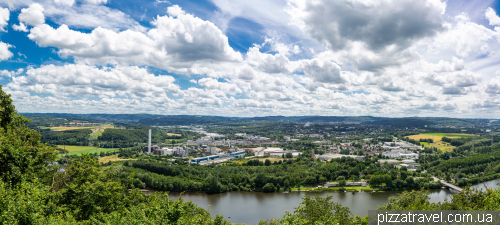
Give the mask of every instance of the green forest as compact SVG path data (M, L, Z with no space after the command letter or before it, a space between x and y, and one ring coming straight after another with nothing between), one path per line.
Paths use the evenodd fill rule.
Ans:
M142 183L157 190L170 191L186 191L223 192L231 190L252 191L269 191L264 189L265 185L274 187L273 191L288 190L294 187L307 186L316 186L321 185L328 181L349 180L356 180L367 179L373 187L384 185L386 190L392 190L430 188L441 188L441 184L433 181L429 174L424 174L408 171L405 166L400 169L391 164L379 164L377 156L361 161L346 157L333 160L327 163L312 159L311 157L302 156L297 158L272 163L268 160L264 162L257 160L251 160L240 164L235 162L225 164L219 168L219 182L214 181L217 171L216 166L201 166L194 164L180 163L173 165L167 161L163 161L160 156L155 159L143 159L136 161L128 161L124 165L132 168L124 168L122 177L130 177L137 179L136 183ZM417 175L421 179L414 179Z

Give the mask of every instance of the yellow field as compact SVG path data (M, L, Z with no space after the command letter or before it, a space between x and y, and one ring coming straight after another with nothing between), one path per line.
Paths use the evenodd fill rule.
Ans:
M93 127L93 130L92 128L93 133L100 133L104 132L105 129L109 128L113 128L115 127L111 124L104 124L104 125L97 127Z
M434 147L440 150L445 151L451 151L455 148L448 143L440 141L437 142L433 143L422 142L420 143L424 145L424 147Z
M124 159L118 158L118 154L114 155L112 155L100 158L99 159L99 163L106 163L112 161L119 161L132 160L136 160L134 159Z
M447 137L452 139L457 138L472 136L476 136L475 135L469 134L464 134L446 133L422 133L417 135L405 136L407 137L414 140L418 141L421 139L433 139L435 143L436 142L441 141L442 137Z
M50 130L57 131L75 130L80 129L93 129L96 127L50 127Z
M181 134L169 133L166 134L169 136L183 136Z
M430 143L424 142L420 143L423 144L425 148L426 147L434 147L444 152L451 152L455 148L448 143L441 141L443 137L447 137L452 139L457 138L475 136L477 135L470 134L448 133L422 133L417 135L405 136L407 137L414 140L418 141L421 139L433 139L434 143Z

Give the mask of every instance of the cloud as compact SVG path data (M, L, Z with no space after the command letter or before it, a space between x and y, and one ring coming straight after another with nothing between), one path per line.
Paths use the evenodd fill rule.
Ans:
M27 8L22 9L21 12L18 17L20 22L23 22L29 25L36 26L41 25L45 23L45 17L43 13L44 9L41 4L35 3L33 4L32 4Z
M431 37L444 30L441 16L444 12L446 4L438 0L415 1L411 0L390 0L374 1L352 0L344 1L310 0L289 0L287 10L293 24L299 27L328 48L332 50L341 50L347 48L354 42L364 43L368 49L375 51L383 50L388 48L405 49L422 38Z
M442 89L442 93L446 95L465 95L466 93L464 89L465 88L455 87L445 87Z
M14 30L19 31L27 32L29 31L24 23L20 22L20 24L19 25L13 24L12 26Z
M167 12L170 16L175 17L177 17L181 15L185 15L186 13L181 7L177 5L173 5L173 6L167 8Z
M13 53L9 51L9 47L10 48L13 46L3 42L0 42L0 61L3 60L5 60L11 58L13 55Z
M0 7L0 31L5 32L4 28L8 25L8 24L10 13L9 9Z
M470 18L465 14L460 14L453 19L457 22L453 24L449 23L445 24L447 30L437 35L434 39L430 39L422 43L428 51L436 55L442 53L451 52L460 57L467 57L472 53L479 55L486 55L491 54L490 45L488 42L498 35L495 30L491 30L479 24L470 21Z
M380 86L379 84L381 90L392 92L399 92L404 91L404 88L397 86L394 84L394 81L389 81L391 82L381 84Z
M107 1L109 0L83 0L86 2L84 3L93 4L107 4Z
M434 110L440 107L437 106L432 104L427 103L422 105L418 107L417 108L417 109L426 110Z
M496 14L495 10L490 7L487 7L489 8L485 11L485 15L486 17L489 21L489 25L495 26L500 25L500 17Z
M486 88L485 91L487 94L494 95L499 95L500 93L500 80L499 78L495 78L486 84Z
M287 73L291 71L288 58L284 55L279 53L274 55L270 54L262 53L259 51L259 47L255 46L251 47L247 53L247 58L246 60L248 64L259 69L260 70L267 73Z
M284 12L285 2L254 2L214 0L219 9L212 17L210 13L195 17L189 9L175 5L168 8L166 14L157 16L144 28L132 18L144 12L128 14L104 5L78 1L70 7L61 1L47 0L38 3L44 10L12 9L31 16L40 11L42 20L27 18L12 26L15 30L28 32L27 37L41 47L48 47L72 65L56 62L31 63L34 57L30 56L30 66L21 72L4 70L0 74L7 82L3 89L11 94L20 112L73 112L77 109L90 112L119 113L125 111L134 113L226 115L231 116L302 115L442 116L476 117L480 115L499 115L500 102L496 99L500 93L500 82L495 74L500 35L500 30L479 23L486 23L484 16L494 25L496 17L488 16L488 6L476 9L482 17L468 12L456 11L443 13L447 4L459 4L452 1L441 2L436 0L410 1L383 0L379 1L361 0L332 1L318 0L289 0L289 5ZM231 48L229 39L224 33L223 21L215 21L219 14L221 20L246 19L262 25L262 43L255 43L243 54ZM0 60L13 57L10 44L0 43ZM165 72L187 75L189 82L178 82L171 76L161 74ZM20 0L12 4L28 6L31 0ZM293 25L287 25L287 18L292 18Z
M443 110L448 111L453 111L457 109L457 106L454 104L445 104L447 105L443 105L442 108Z
M70 6L74 5L75 1L76 0L54 0L55 3L62 5Z
M148 65L174 72L186 74L193 73L192 68L196 64L209 64L223 62L242 61L242 55L235 51L229 46L227 37L213 24L189 14L183 14L178 11L179 7L168 7L178 17L166 16L159 16L151 23L154 27L146 33L129 30L118 32L99 27L95 29L89 34L71 30L67 26L63 25L55 29L46 24L40 25L32 28L28 37L39 45L59 48L58 53L62 56L73 56L77 62L82 62L101 65L112 64L137 65Z
M333 62L316 59L312 59L304 62L304 68L303 70L306 75L307 76L318 82L324 83L339 84L346 83L347 81L342 75L340 66Z
M138 31L143 31L147 29L143 27L130 16L116 9L107 7L106 5L83 2L78 0L78 2L86 4L75 4L76 0L52 0L40 1L34 3L30 0L20 0L7 4L11 10L15 10L18 8L24 8L37 3L43 7L43 11L44 19L52 22L58 25L62 25L64 24L72 28L81 28L92 29L100 26L115 31L119 31L127 29L130 29Z
M205 87L205 90L209 90L220 91L222 93L218 94L223 96L227 94L231 95L235 95L238 93L242 93L242 91L238 86L237 84L224 82L220 82L215 79L211 78L203 78L199 80L198 79L198 84L203 87Z
M171 4L169 1L165 0L155 0L155 2L153 3L156 7L159 3L160 4L164 3Z
M22 68L19 69L15 71L3 70L0 71L0 76L11 77L15 77L15 76L20 74L24 72L24 69Z
M13 90L26 91L30 93L39 94L49 94L60 97L89 97L93 96L103 98L107 97L154 98L167 98L166 93L180 93L179 87L173 83L175 80L172 76L162 75L158 76L148 73L146 69L137 67L121 67L123 66L98 68L93 66L74 64L68 64L63 66L45 65L38 68L31 68L26 71L27 76L11 76L13 81L6 86Z

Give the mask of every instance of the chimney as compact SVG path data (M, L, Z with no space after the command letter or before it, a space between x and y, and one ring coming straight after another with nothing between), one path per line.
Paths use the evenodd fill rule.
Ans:
M149 129L149 134L148 149L148 154L151 154L151 129Z

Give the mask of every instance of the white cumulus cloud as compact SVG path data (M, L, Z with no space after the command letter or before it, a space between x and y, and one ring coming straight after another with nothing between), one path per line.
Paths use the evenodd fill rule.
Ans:
M0 31L6 32L5 31L4 29L8 24L10 14L10 12L8 8L4 8L0 7Z

